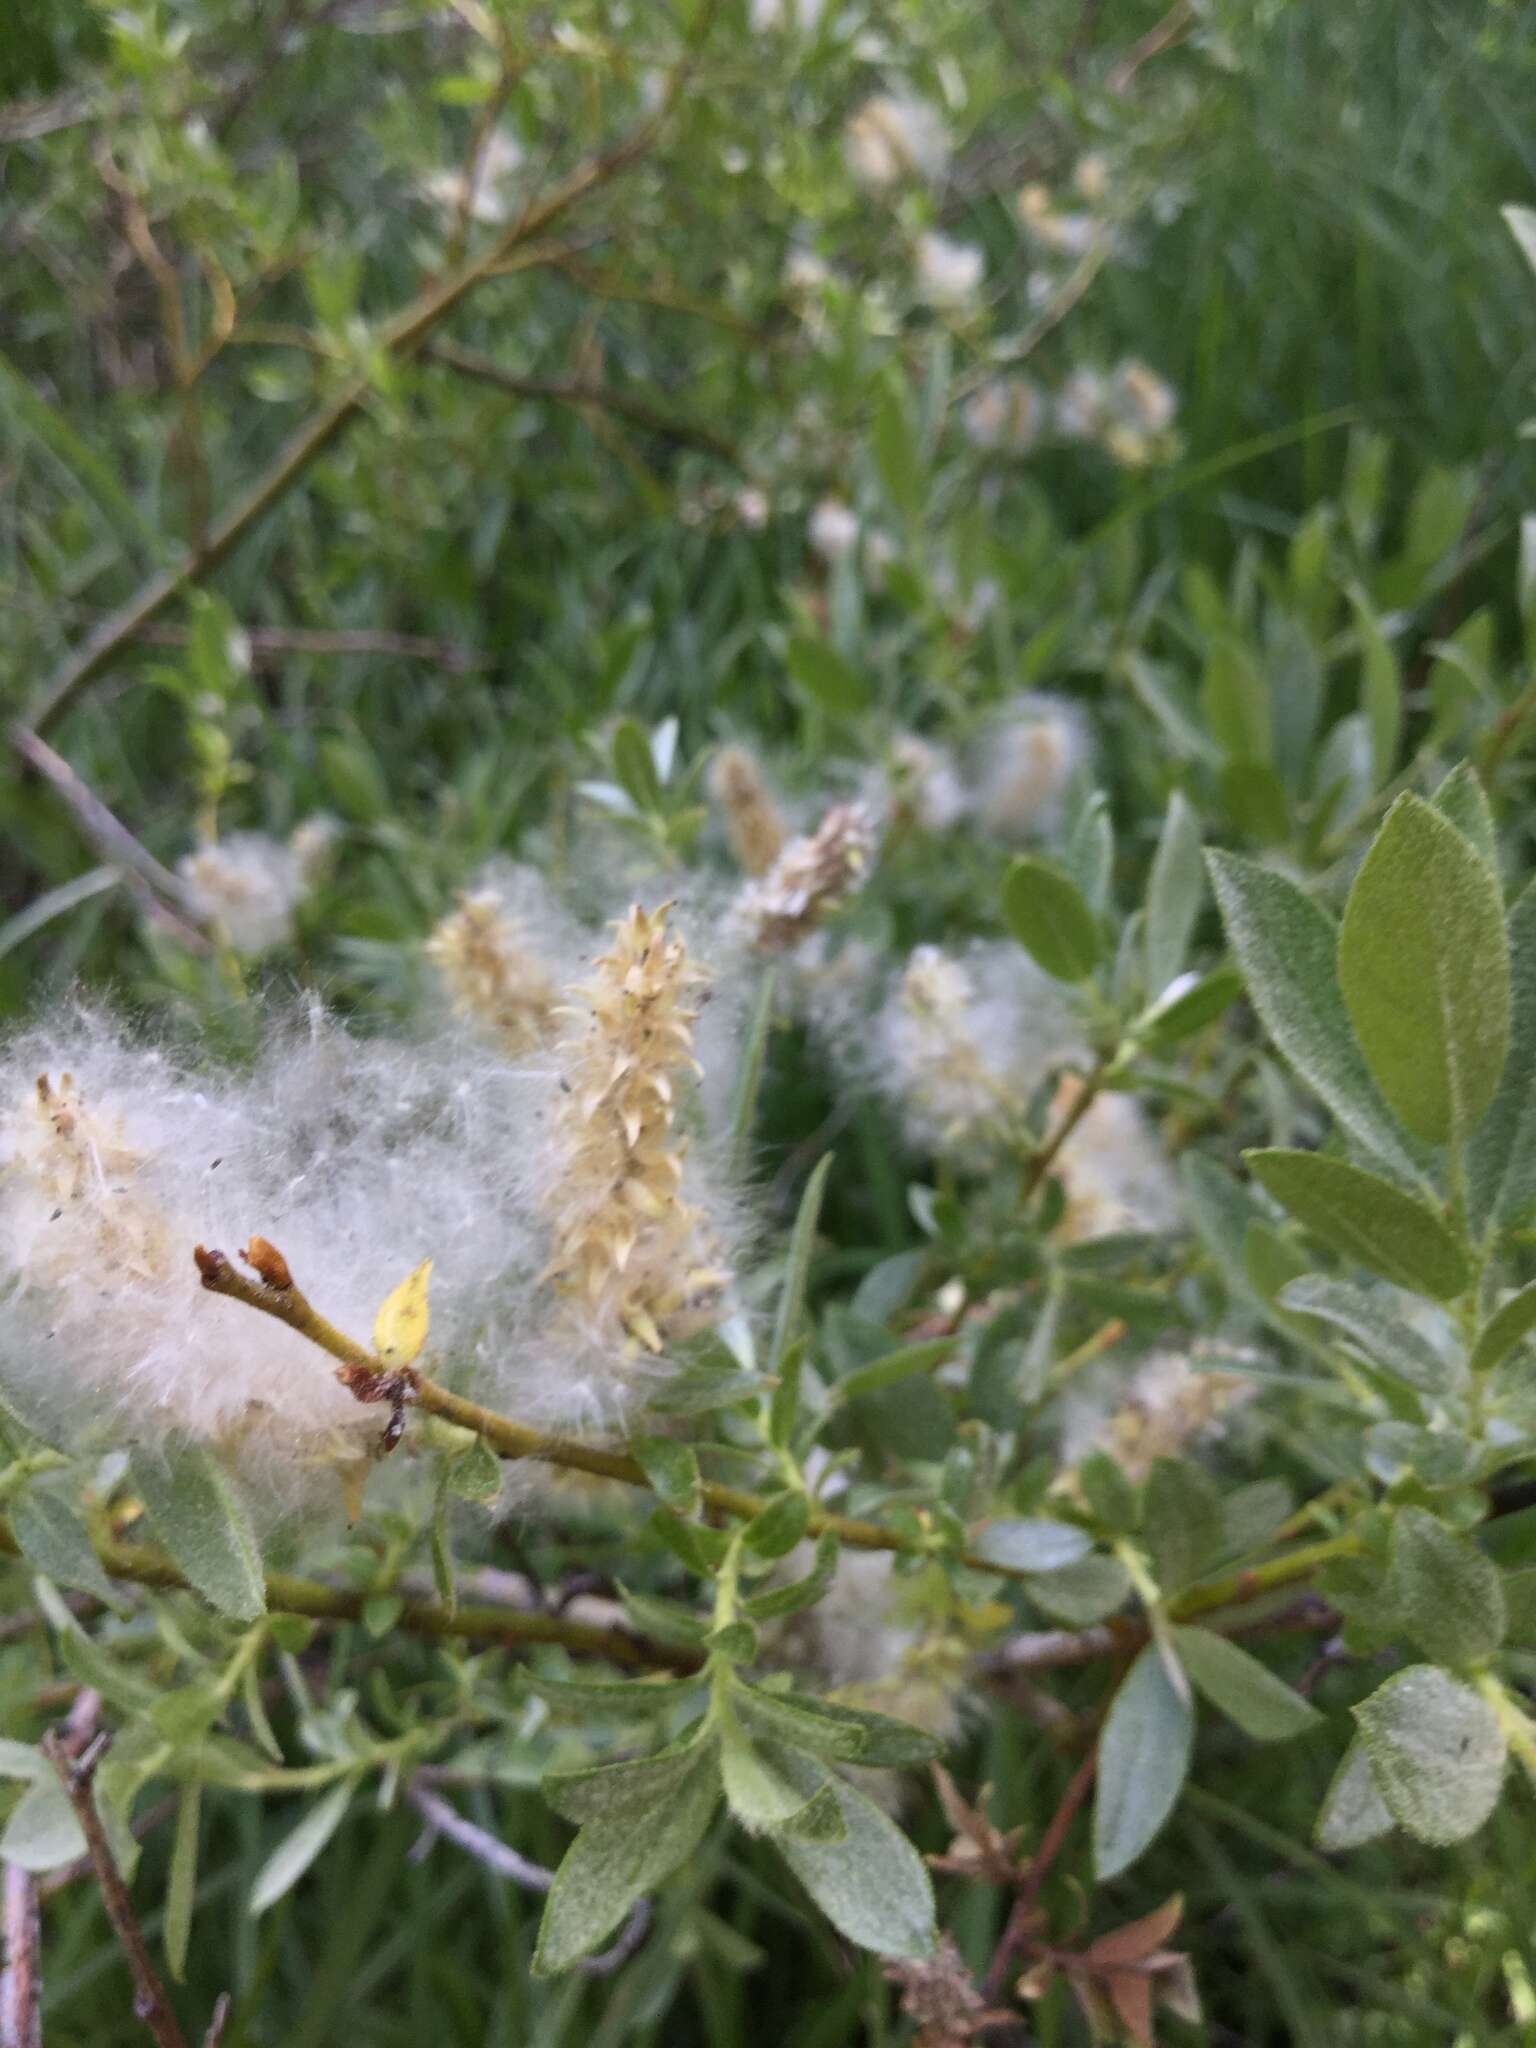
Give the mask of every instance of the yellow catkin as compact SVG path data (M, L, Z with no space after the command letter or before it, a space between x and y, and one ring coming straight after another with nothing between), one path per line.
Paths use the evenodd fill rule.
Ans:
M601 1329L617 1327L631 1347L657 1353L667 1336L694 1325L719 1301L728 1277L711 1258L702 1216L681 1194L685 1145L674 1133L678 1079L694 1070L692 992L703 978L688 962L685 946L666 931L666 906L650 914L636 906L617 925L614 946L596 962L592 979L576 991L582 1025L564 1047L560 1177L549 1199L555 1242L548 1275L567 1298L574 1313Z
M426 951L448 989L457 1011L489 1032L507 1053L523 1054L552 1038L558 1004L556 986L494 891L462 894L458 908L439 923L427 941Z
M744 872L755 877L767 872L781 853L786 839L786 827L755 757L744 747L734 745L723 748L716 756L711 772L710 790L723 818L733 851Z

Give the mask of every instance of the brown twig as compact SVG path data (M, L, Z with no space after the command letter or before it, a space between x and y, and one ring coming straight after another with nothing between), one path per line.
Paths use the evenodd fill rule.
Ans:
M254 663L275 662L290 654L332 657L376 656L433 662L450 673L468 673L490 666L490 657L457 643L424 636L374 629L252 628L244 634ZM191 636L187 628L151 621L134 636L146 644L167 647L185 647Z
M982 1994L988 2004L995 2004L1005 1988L1014 1956L1037 1925L1038 1895L1094 1782L1097 1766L1096 1742L1077 1766L1031 1860L987 1972Z
M264 474L207 526L202 546L173 566L156 573L55 669L24 724L42 734L56 722L83 687L104 671L133 637L222 562L270 509L283 499L313 463L364 410L372 395L371 379L356 376L303 423L285 443ZM642 158L666 122L690 72L691 58L675 69L658 109L611 150L595 155L544 197L531 197L519 215L476 257L426 288L381 329L378 340L384 354L399 360L411 358L436 327L483 282L592 192L612 181ZM699 37L706 33L711 10L706 6L696 29Z
M1109 1055L1101 1055L1096 1058L1058 1122L1031 1156L1026 1166L1021 1187L1021 1200L1027 1203L1039 1189L1065 1145L1101 1091L1108 1074L1110 1063Z
M181 879L162 865L131 833L76 772L43 738L23 725L15 725L10 730L11 746L24 762L47 781L73 815L83 835L106 863L123 869L152 893L164 916L170 919L185 942L200 950L207 944L205 923Z
M1129 90L1137 74L1143 66L1186 38L1196 25L1197 15L1191 0L1177 0L1160 21L1134 44L1106 75L1106 89L1115 97L1123 97Z
M42 1985L38 1887L34 1874L8 1862L3 1869L4 1968L0 1973L0 2048L42 2048L41 2007Z
M186 2048L185 2038L149 1956L144 1937L105 1833L93 1796L93 1777L110 1738L99 1734L77 1758L57 1728L45 1733L40 1747L57 1774L85 1839L107 1915L126 1957L134 1988L134 2012L162 2048Z
M696 447L734 465L740 461L736 450L728 441L709 430L610 385L578 380L551 380L523 376L503 368L492 358L449 342L431 342L422 351L423 357L516 397L545 400L582 409L592 408L605 411L680 444Z

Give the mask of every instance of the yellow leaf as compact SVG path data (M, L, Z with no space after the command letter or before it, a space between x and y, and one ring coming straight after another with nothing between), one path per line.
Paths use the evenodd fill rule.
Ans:
M428 1287L432 1266L431 1258L423 1262L387 1296L376 1316L373 1334L375 1350L384 1363L400 1369L411 1365L420 1353L428 1335L429 1325Z

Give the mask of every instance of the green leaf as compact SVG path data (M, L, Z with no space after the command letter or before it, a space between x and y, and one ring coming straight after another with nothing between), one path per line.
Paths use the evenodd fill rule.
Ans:
M264 1861L252 1885L248 1908L252 1917L260 1916L297 1884L336 1833L358 1786L356 1777L344 1778L310 1808L299 1823Z
M1204 893L1200 821L1181 792L1176 790L1170 798L1149 881L1143 942L1146 965L1146 986L1150 995L1157 996L1174 980L1183 966Z
M195 1779L184 1783L180 1791L166 1899L163 1937L168 1965L173 1980L183 1983L195 1901L198 1864L201 1786Z
M787 658L790 675L803 692L824 710L837 717L854 718L867 707L871 695L865 677L829 643L802 635L793 635L789 642Z
M1052 864L1034 857L1022 857L1012 862L1002 884L1002 914L1009 931L1044 971L1059 980L1071 983L1086 980L1103 956L1103 941L1092 909L1068 874Z
M765 1558L775 1558L787 1554L805 1535L810 1513L810 1502L803 1492L788 1490L774 1497L745 1527L742 1540L748 1549Z
M389 789L373 751L356 735L323 737L318 746L320 768L333 802L349 821L363 825L376 824L389 817L392 807Z
M447 1469L447 1486L453 1494L481 1505L493 1502L499 1495L502 1483L501 1464L485 1439L477 1436L465 1450L450 1460Z
M776 1848L836 1929L854 1944L886 1956L911 1957L928 1955L935 1941L934 1904L930 1880L923 1862L901 1831L868 1799L847 1783L834 1783L845 1829L844 1838L835 1842L800 1840L781 1834L774 1838Z
M743 1612L754 1621L778 1619L816 1604L830 1585L835 1571L839 1548L836 1533L827 1529L817 1540L814 1563L810 1572L799 1579L752 1595L742 1602Z
M689 1445L667 1437L639 1436L630 1439L628 1449L637 1460L658 1497L679 1514L690 1514L698 1503L700 1478L696 1454Z
M766 1369L769 1376L778 1376L804 1307L806 1286L826 1182L833 1161L830 1152L819 1161L809 1177L798 1208L789 1243L785 1271L780 1290Z
M1395 1821L1420 1840L1439 1847L1466 1839L1482 1826L1497 1803L1506 1764L1506 1741L1491 1707L1470 1688L1431 1665L1420 1664L1401 1671L1353 1709L1378 1793Z
M1394 1824L1393 1817L1378 1791L1364 1744L1358 1739L1352 1742L1332 1780L1316 1822L1314 1838L1319 1849L1331 1853L1366 1844L1388 1832Z
M1491 1656L1505 1638L1506 1616L1500 1573L1491 1560L1423 1509L1407 1506L1398 1508L1392 1518L1389 1588L1401 1628L1425 1656L1438 1664L1465 1666Z
M893 1717L796 1692L772 1692L737 1679L731 1696L746 1717L756 1721L781 1741L831 1761L854 1762L867 1767L904 1768L931 1762L944 1755L944 1745L925 1731Z
M1243 980L1233 967L1221 966L1202 976L1188 975L1178 976L1135 1021L1132 1030L1135 1040L1152 1052L1164 1052L1179 1044L1222 1015L1243 992Z
M1360 707L1370 737L1373 784L1378 787L1391 777L1400 745L1403 717L1403 695L1397 655L1365 601L1356 594L1355 607L1361 646Z
M1486 863L1455 827L1421 799L1407 793L1396 800L1359 870L1346 905L1339 938L1339 976L1344 1002L1358 1042L1380 1090L1404 1124L1426 1142L1442 1143L1469 1135L1491 1103L1505 1064L1510 1042L1511 982L1500 886Z
M992 1522L979 1531L972 1546L977 1556L1015 1572L1052 1572L1085 1558L1094 1546L1089 1533L1067 1522L1050 1519L1017 1518Z
M731 1814L749 1833L760 1834L789 1826L828 1785L827 1772L806 1760L796 1769L790 1751L772 1739L759 1742L728 1726L721 1732L720 1763L722 1785Z
M637 1900L660 1884L691 1856L707 1830L719 1801L720 1775L713 1742L695 1744L684 1772L653 1802L602 1815L583 1824L561 1861L546 1902L533 1961L534 1976L553 1976L600 1947L623 1921Z
M1122 1873L1139 1858L1171 1814L1187 1775L1193 1741L1194 1715L1191 1703L1174 1688L1157 1645L1149 1642L1140 1652L1113 1698L1101 1740L1093 1822L1094 1873L1101 1883Z
M1245 1152L1244 1159L1261 1185L1322 1241L1400 1287L1441 1300L1463 1292L1471 1280L1467 1250L1426 1202L1347 1162L1309 1152L1273 1149Z
M1487 863L1496 876L1498 872L1497 838L1491 807L1481 778L1469 762L1462 762L1445 777L1432 798L1434 808L1456 827Z
M252 1621L265 1612L265 1585L260 1552L251 1519L234 1481L214 1455L200 1446L184 1445L164 1457L139 1448L131 1454L131 1479L144 1501L153 1530L189 1581L214 1607L234 1620Z
M871 449L877 474L895 510L910 522L920 509L923 492L922 461L901 391L894 381L887 381L877 400L871 431Z
M161 542L153 521L145 517L129 493L123 489L112 465L79 436L66 413L50 404L4 354L0 354L0 408L21 432L38 443L65 470L84 495L93 500L104 521L140 562L153 562L160 558Z
M657 1642L677 1647L699 1648L708 1630L705 1622L690 1609L677 1602L626 1588L621 1585L619 1590L627 1615L636 1629Z
M1159 1589L1165 1594L1175 1593L1198 1578L1224 1552L1226 1529L1222 1500L1216 1485L1202 1469L1184 1460L1158 1458L1153 1462L1143 1491L1141 1539L1150 1555Z
M676 1739L650 1756L545 1773L540 1785L549 1804L566 1819L581 1824L598 1819L631 1820L673 1796L698 1766L701 1756L713 1749L712 1739L705 1737L703 1721L696 1721Z
M613 732L610 755L615 780L641 814L653 814L662 808L662 794L650 745L643 730L635 720L627 718L619 721Z
M1088 1627L1120 1609L1131 1592L1130 1574L1118 1558L1096 1552L1075 1563L1051 1572L1032 1575L1025 1581L1030 1600L1056 1619L1077 1627Z
M1471 1371L1479 1374L1489 1371L1511 1353L1536 1325L1536 1282L1532 1282L1502 1303L1478 1334L1470 1359Z
M11 1511L11 1528L24 1557L56 1582L89 1593L109 1606L117 1605L119 1597L107 1576L92 1545L83 1518L73 1504L52 1488L34 1484L17 1499Z
M867 1364L856 1368L838 1381L836 1391L840 1398L849 1399L894 1385L916 1373L929 1371L948 1360L956 1351L958 1340L952 1336L926 1340L895 1348Z
M1278 1050L1351 1136L1401 1176L1418 1177L1401 1135L1373 1081L1352 1032L1338 982L1336 931L1326 912L1286 878L1241 857L1212 850L1205 855L1226 931L1261 1022Z
M1512 994L1510 1052L1497 1093L1467 1150L1470 1221L1475 1232L1503 1232L1523 1220L1536 1208L1536 882L1525 888L1511 911L1508 924Z
M50 1766L45 1777L37 1776L11 1813L0 1839L0 1861L40 1874L70 1863L87 1853L84 1836L67 1797Z
M1234 638L1225 636L1209 647L1202 675L1200 698L1204 724L1228 761L1267 765L1273 750L1270 696L1263 675L1246 646Z
M1308 1275L1289 1282L1278 1296L1278 1304L1287 1311L1315 1317L1343 1333L1375 1365L1420 1392L1441 1397L1455 1386L1461 1376L1455 1363L1447 1359L1385 1301L1367 1289L1348 1282L1321 1275Z
M1256 1659L1223 1636L1204 1628L1181 1626L1172 1631L1180 1659L1196 1689L1250 1737L1262 1742L1290 1739L1320 1725L1323 1717L1303 1698Z
M745 1038L738 1061L728 1124L729 1136L728 1156L733 1173L745 1177L751 1165L752 1139L759 1092L773 1021L777 981L776 970L770 965L760 977Z

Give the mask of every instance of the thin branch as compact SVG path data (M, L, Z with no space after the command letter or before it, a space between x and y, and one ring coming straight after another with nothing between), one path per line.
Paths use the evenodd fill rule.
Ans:
M549 1893L556 1873L526 1857L463 1816L447 1801L416 1781L410 1788L409 1797L426 1822L431 1835L442 1835L491 1871L524 1889L542 1895ZM610 1948L575 1965L579 1972L590 1975L610 1975L638 1949L649 1931L652 1915L648 1899L637 1900L621 1932Z
M331 657L375 656L432 662L452 673L467 673L490 667L491 658L461 644L424 636L374 629L249 628L244 634L254 663L274 663L291 654ZM189 643L190 631L185 628L152 621L134 637L148 645L179 648Z
M185 2038L149 1956L144 1938L96 1808L92 1787L95 1772L110 1738L99 1734L77 1758L56 1728L45 1733L40 1747L54 1769L84 1835L107 1915L126 1957L134 1988L134 2011L161 2048L186 2048Z
M1039 1189L1063 1148L1099 1094L1107 1077L1110 1063L1108 1055L1099 1055L1057 1124L1030 1158L1026 1167L1021 1188L1021 1200L1027 1203Z
M32 1873L8 1862L3 1869L4 1968L0 1973L0 2048L42 2048L41 2005L42 1987L40 1923L37 1882Z
M1001 1938L994 1953L983 1988L983 1998L995 2004L1008 1980L1012 1958L1035 1927L1039 1893L1093 1784L1096 1773L1098 1756L1096 1742L1078 1765L1030 1863Z
M526 377L506 370L492 358L449 342L432 342L422 350L423 357L517 397L546 400L580 409L597 408L686 446L696 447L734 465L739 463L738 452L725 438L610 385L574 380L561 381Z
M214 570L366 407L374 387L368 377L353 378L294 432L262 475L209 525L201 548L154 575L56 668L25 722L35 733L47 732L83 688L113 662L126 644L173 602ZM381 328L377 342L384 353L399 360L411 357L436 327L488 277L590 193L612 181L642 158L665 124L690 72L691 58L677 67L657 110L611 150L591 158L545 197L532 197L519 215L478 256L427 288Z
M516 1653L538 1643L559 1643L574 1654L599 1657L630 1669L661 1669L688 1674L698 1662L685 1651L658 1645L620 1629L595 1626L544 1613L523 1613L489 1605L459 1605L455 1610L429 1600L406 1597L397 1627L430 1640L457 1639L496 1645ZM332 1623L360 1620L368 1595L359 1589L339 1588L286 1574L272 1573L266 1577L266 1609ZM168 1554L153 1545L101 1540L95 1544L97 1559L110 1577L160 1588L188 1590L189 1582ZM0 1520L0 1552L18 1558L22 1552L8 1524Z
M184 941L200 949L206 944L206 925L182 880L157 860L131 833L76 772L44 739L24 726L16 724L10 731L11 746L24 762L47 781L73 815L83 835L107 864L126 871L153 893L165 915L171 917Z

